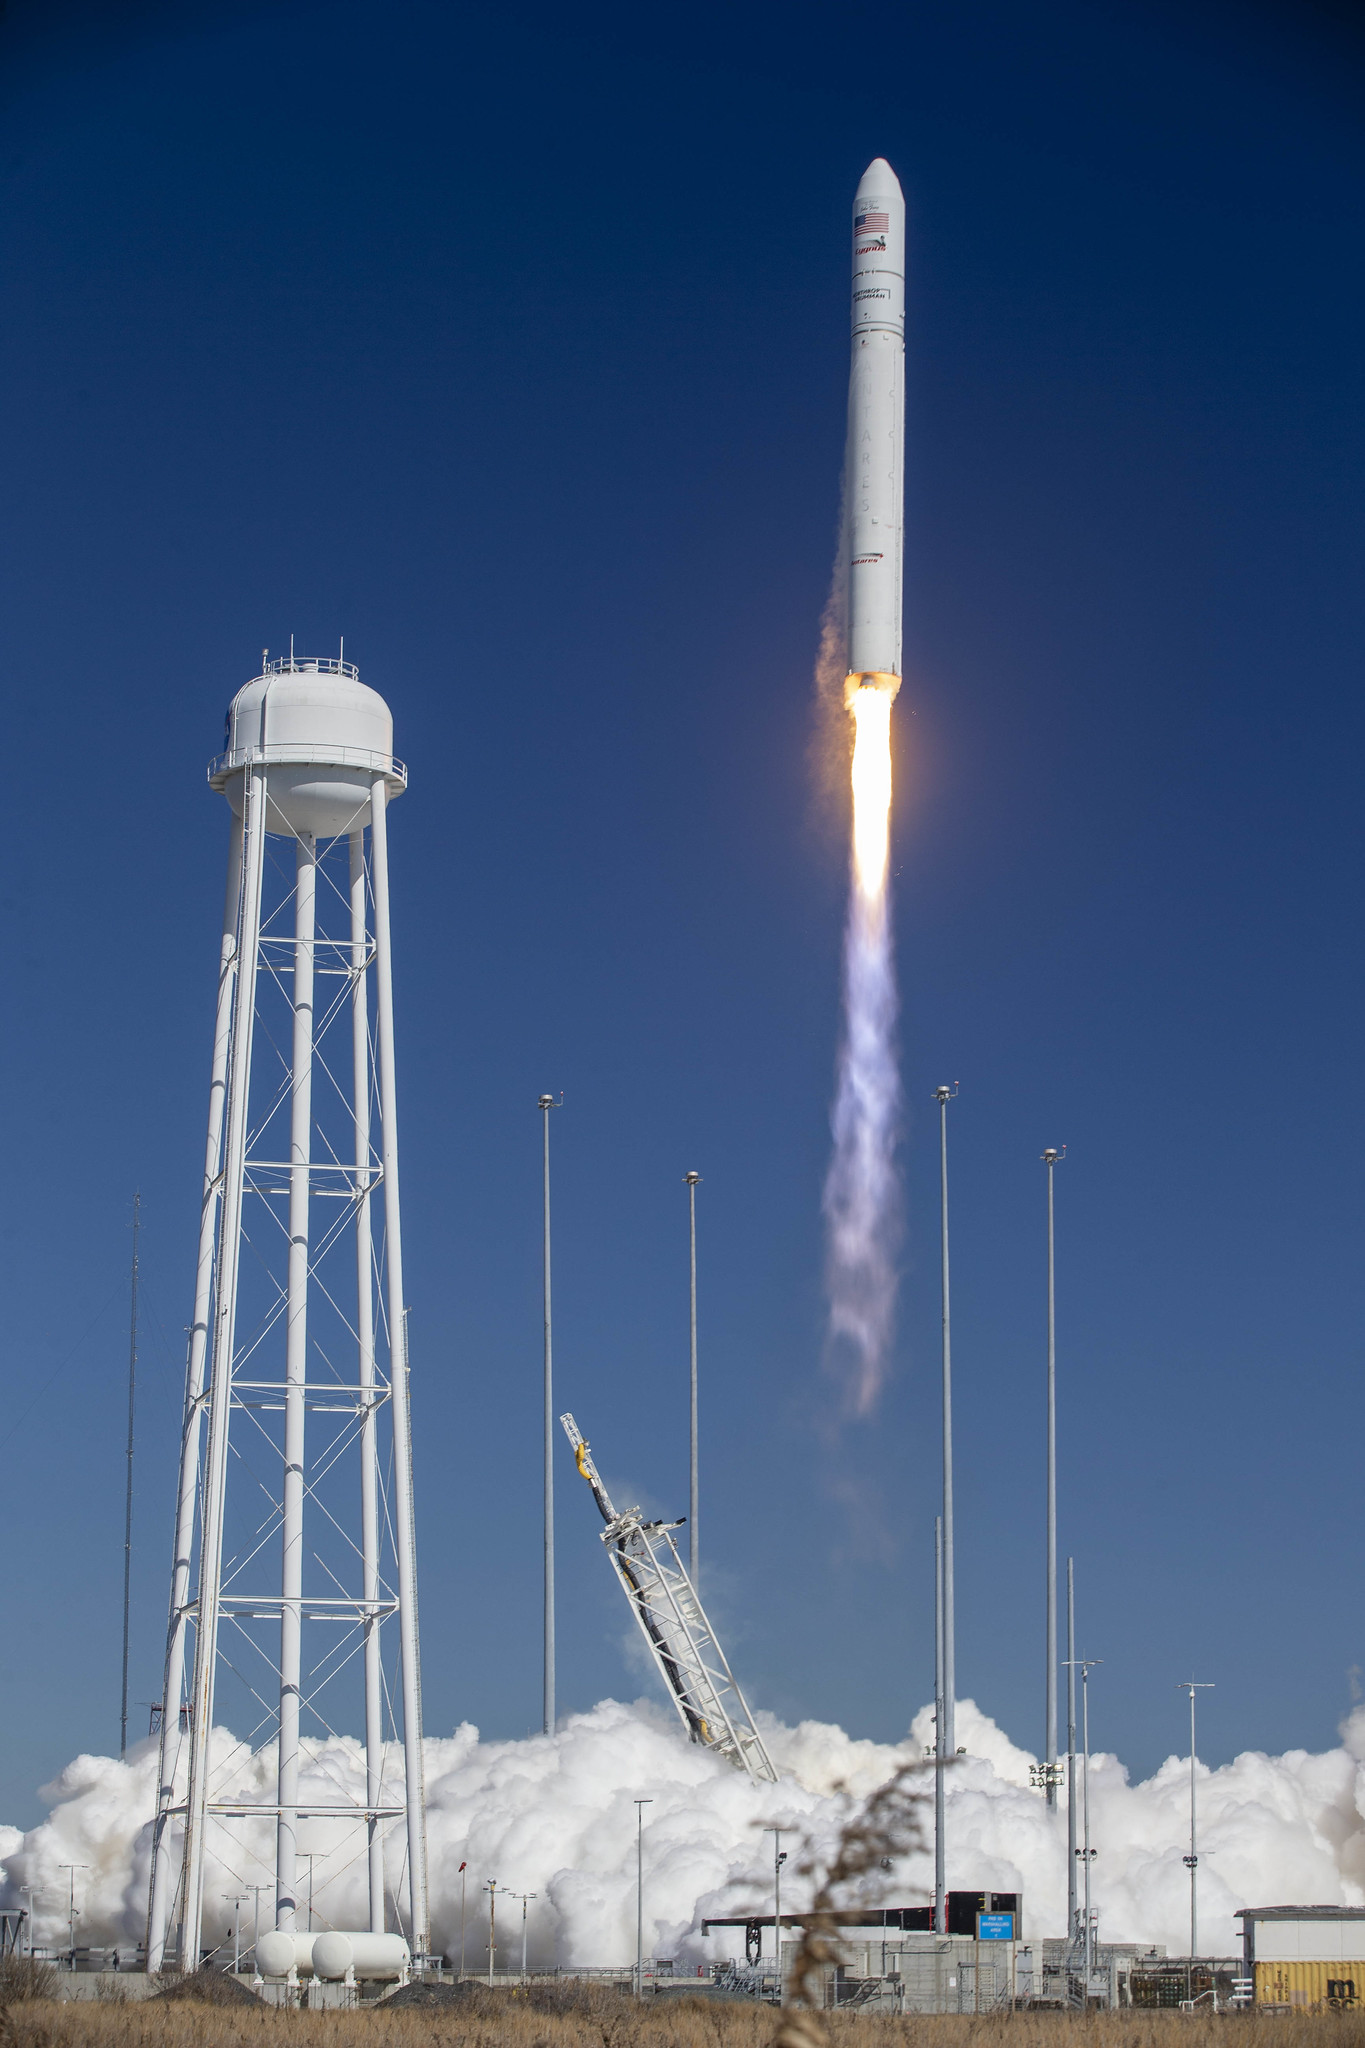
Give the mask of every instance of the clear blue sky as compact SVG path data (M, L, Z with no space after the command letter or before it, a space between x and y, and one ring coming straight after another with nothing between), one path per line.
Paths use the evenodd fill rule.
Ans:
M890 1738L930 1692L938 1300L932 1087L953 1079L961 1689L1035 1746L1042 1725L1043 1146L1070 1146L1058 1179L1063 1552L1076 1551L1097 1738L1144 1772L1182 1741L1181 1675L1216 1680L1200 1717L1207 1753L1330 1743L1365 1651L1359 1583L1362 1306L1360 829L1365 66L1330 10L1075 4L573 11L398 4L95 6L13 0L1 28L0 647L8 732L4 1138L0 1815L32 1819L36 1787L76 1751L117 1743L128 1204L141 1187L148 1306L137 1490L133 1699L157 1693L227 817L202 778L227 702L265 646L347 652L391 702L412 785L392 821L427 1725L519 1734L538 1722L539 1092L557 1090L557 1366L610 1483L685 1507L685 1169L700 1169L706 1553L714 1605L755 1702ZM895 1379L874 1424L841 1430L822 1365L819 1204L835 1041L844 844L810 776L812 658L833 545L846 371L846 209L859 172L879 152L901 173L911 216L908 678L898 709L895 859L907 1091L909 1233ZM641 1688L589 1499L560 1459L561 1706Z

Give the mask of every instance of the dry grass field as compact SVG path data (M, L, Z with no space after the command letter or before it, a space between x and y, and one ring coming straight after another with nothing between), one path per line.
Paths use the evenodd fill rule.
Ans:
M135 2002L60 2003L26 1994L43 1986L0 1981L0 2048L770 2048L779 2018L771 2008L679 1997L638 2005L614 1987L540 1986L525 1994L471 1988L458 2002L353 2012L289 2012L266 2008L223 1989L227 2003L182 1996ZM1154 2010L1078 2017L1025 2013L984 2018L827 2015L820 2020L828 2048L1365 2048L1365 2020L1344 2014L1191 2016Z

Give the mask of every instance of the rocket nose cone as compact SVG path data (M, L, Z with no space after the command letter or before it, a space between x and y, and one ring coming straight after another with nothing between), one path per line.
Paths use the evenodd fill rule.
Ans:
M861 200L868 195L903 197L898 178L887 161L879 157L868 166L860 180L854 200Z

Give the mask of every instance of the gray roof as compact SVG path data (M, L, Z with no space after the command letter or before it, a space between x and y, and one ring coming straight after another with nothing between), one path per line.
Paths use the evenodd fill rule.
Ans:
M1349 1907L1338 1905L1290 1905L1271 1907L1238 1909L1235 1917L1257 1920L1288 1919L1365 1919L1365 1907Z

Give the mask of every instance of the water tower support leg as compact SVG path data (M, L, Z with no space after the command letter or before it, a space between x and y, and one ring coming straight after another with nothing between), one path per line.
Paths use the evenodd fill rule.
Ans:
M193 1318L188 1348L176 1525L161 1714L157 1814L155 1819L147 1937L148 1971L154 1973L162 1968L171 1902L171 1873L169 1811L174 1802L175 1779L181 1746L180 1713L183 1690L187 1618L202 1430L203 1394L220 1183L219 1176L236 964L237 924L240 899L243 843L241 821L233 816L220 959Z
M395 1527L402 1679L410 1916L409 1940L415 1955L430 1950L422 1752L422 1729L407 1342L401 1242L386 814L387 786L382 774L372 781L372 846L375 922L376 1021L381 1116L395 1496Z
M363 1592L367 1607L364 1628L365 1723L368 1821L369 1926L372 1932L385 1933L385 1902L382 1828L374 1810L381 1804L383 1753L382 1688L378 1602L380 1597L377 1415L373 1404L375 1389L374 1317L370 1175L370 1094L371 1064L369 1038L367 881L363 830L349 835L352 962L353 1089L357 1175L357 1325L360 1385L370 1398L361 1429L361 1503Z
M316 843L309 834L298 837L296 867L288 1255L285 1364L280 1683L276 1889L276 1925L289 1932L297 1926L298 1801L300 1768L301 1616L304 1539L304 1475L314 1019L314 946L316 922Z
M214 1701L225 1496L253 1032L254 1026L268 777L263 768L247 772L244 793L242 887L238 929L238 963L225 1103L226 1128L215 1274L208 1411L208 1440L203 1467L203 1489L194 1676L190 1698L189 1763L182 1872L179 1959L182 1970L198 1967L201 1943L208 1769Z

